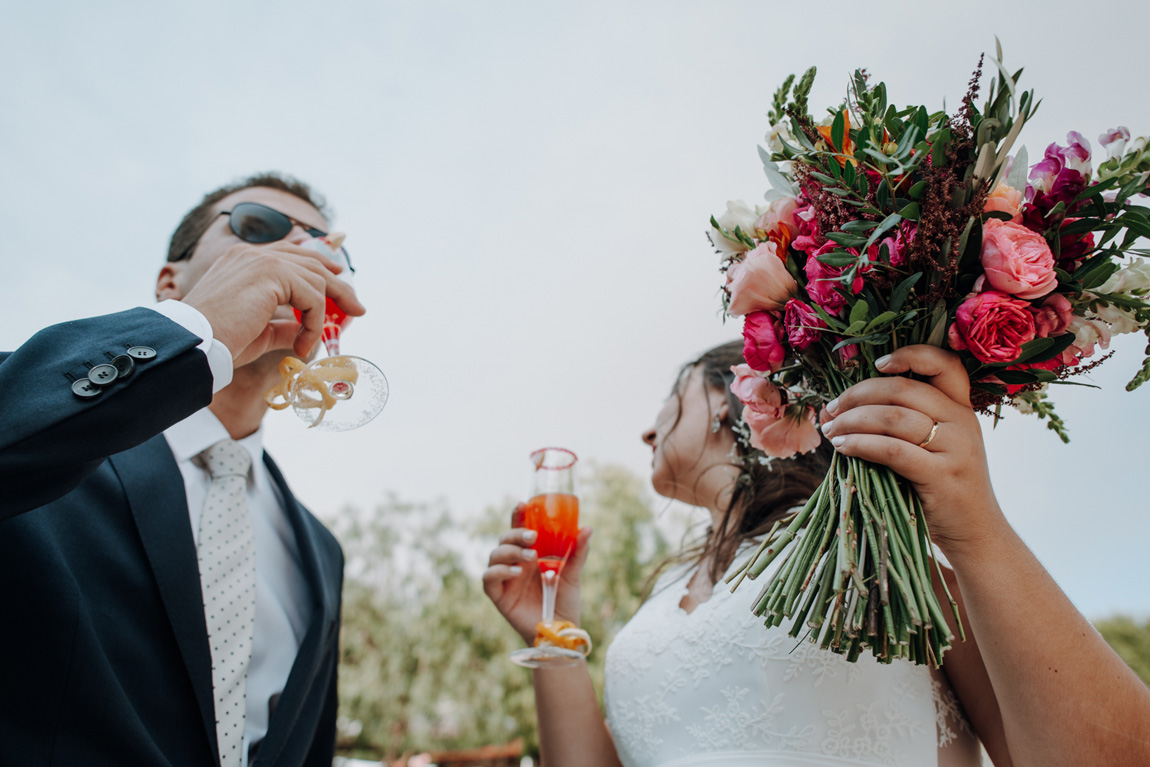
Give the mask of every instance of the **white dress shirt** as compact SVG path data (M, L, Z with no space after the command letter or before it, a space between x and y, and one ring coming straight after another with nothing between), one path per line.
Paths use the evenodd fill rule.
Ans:
M247 683L243 763L246 767L250 746L260 741L267 732L271 706L282 692L315 608L303 571L294 532L285 512L283 498L263 462L262 429L238 441L252 456L252 468L247 481L247 500L253 528L256 563L256 596L253 652ZM218 441L229 438L226 428L206 407L163 432L184 480L192 535L198 541L200 519L211 478L197 455ZM209 323L198 311L177 301L165 301L152 308L199 336L213 374L215 392L231 381L231 352L213 337Z

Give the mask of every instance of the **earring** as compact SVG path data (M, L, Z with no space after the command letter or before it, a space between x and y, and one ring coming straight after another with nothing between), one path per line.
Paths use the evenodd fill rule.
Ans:
M718 433L721 427L722 417L720 413L716 413L712 421L711 428L711 433Z

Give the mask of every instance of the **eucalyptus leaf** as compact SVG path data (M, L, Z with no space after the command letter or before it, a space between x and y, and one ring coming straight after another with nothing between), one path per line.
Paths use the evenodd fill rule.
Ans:
M911 202L904 207L898 214L891 214L893 215L897 215L904 219L912 221L918 221L920 214L919 204L916 202Z
M857 322L865 322L869 314L869 307L867 303L861 299L855 302L850 311L849 320L852 325Z
M1028 155L1026 147L1022 145L1014 156L1010 171L1006 182L1008 186L1020 192L1025 192L1027 183L1027 176L1029 171L1028 164Z
M832 241L839 245L849 248L857 248L867 244L868 241L866 237L859 235L842 232L831 232L826 235L827 239Z
M888 324L897 317L896 311L886 311L875 317L866 327L864 333L870 333L876 331Z
M912 288L923 276L923 272L917 272L900 282L891 293L890 310L895 312L899 311L909 295Z

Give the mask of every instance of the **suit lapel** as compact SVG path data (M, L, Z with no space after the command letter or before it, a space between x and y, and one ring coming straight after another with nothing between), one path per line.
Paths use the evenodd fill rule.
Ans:
M162 433L139 446L108 458L122 483L178 645L186 665L200 710L203 724L213 752L217 751L211 676L211 661L198 570L197 553L192 535L183 478Z
M336 569L341 565L324 556L320 550L316 527L318 523L294 497L278 467L265 452L264 461L270 475L282 494L286 515L292 525L303 571L314 607L312 618L302 640L298 654L282 693L269 722L267 734L259 747L255 765L279 764L278 759L288 737L292 732L316 684L326 684L327 679L317 680L317 675L332 641L337 641L335 630L338 625L339 591L341 580Z

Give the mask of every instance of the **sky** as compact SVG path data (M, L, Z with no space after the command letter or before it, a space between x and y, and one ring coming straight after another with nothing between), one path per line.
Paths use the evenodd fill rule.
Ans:
M1116 124L1150 134L1150 103L1142 86L1144 33L1150 14L1145 3L1111 2L1099 17L1070 2L881 3L653 2L351 1L255 3L206 1L197 3L85 2L4 3L0 10L0 175L0 225L5 243L0 275L0 348L13 349L45 325L150 304L171 231L208 190L257 171L280 170L304 179L327 197L357 267L356 287L369 312L346 331L342 350L376 362L389 378L392 399L377 420L354 433L310 433L287 412L268 414L265 441L301 500L323 518L394 495L409 501L443 500L463 520L527 491L530 450L558 443L589 460L649 472L651 455L638 436L651 424L681 364L740 332L720 318L718 261L705 239L708 219L735 198L758 203L768 186L755 151L766 131L771 94L787 74L818 66L812 108L838 103L856 66L886 82L892 102L956 108L978 59L1001 38L1006 62L1044 101L1020 139L1033 158L1074 129L1091 139ZM1147 497L1142 440L1150 410L1150 388L1127 394L1122 387L1139 367L1145 339L1126 337L1113 344L1118 354L1092 376L1102 390L1063 386L1055 398L1074 440L1067 447L1033 418L1016 415L985 431L995 487L1011 522L1082 611L1093 619L1119 612L1150 617Z

